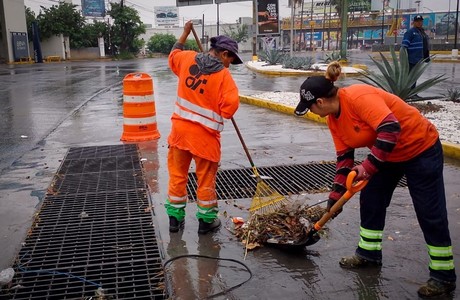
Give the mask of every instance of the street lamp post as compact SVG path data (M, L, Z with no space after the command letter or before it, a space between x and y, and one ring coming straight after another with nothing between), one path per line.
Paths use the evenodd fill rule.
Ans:
M450 43L449 42L449 37L450 21L450 14L451 4L451 0L449 0L448 14L447 23L447 27L446 40L446 44Z
M381 43L383 46L384 42L384 26L385 10L385 2L386 1L382 0L382 16L381 33Z
M417 13L419 13L420 4L421 0L418 0L414 2L417 4Z
M457 49L457 43L458 31L458 27L459 11L459 3L460 1L458 0L457 1L456 15L455 24L455 32L454 45L454 49Z

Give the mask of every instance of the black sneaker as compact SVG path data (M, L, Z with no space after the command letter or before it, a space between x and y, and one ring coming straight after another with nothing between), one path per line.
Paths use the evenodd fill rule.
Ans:
M201 219L199 219L199 226L198 233L201 234L205 234L211 231L217 230L221 225L221 222L217 217L213 222L209 223L206 222Z
M339 263L341 267L351 269L356 269L366 267L379 267L382 265L381 261L371 261L360 257L356 255L354 255L350 257L342 257L342 258Z
M418 291L418 295L423 298L429 298L438 296L443 295L447 295L456 289L456 284L455 282L451 282L439 281L435 279L432 278L427 281L427 283L421 286Z
M184 220L180 221L178 221L175 217L171 216L169 216L169 232L177 232L184 227Z

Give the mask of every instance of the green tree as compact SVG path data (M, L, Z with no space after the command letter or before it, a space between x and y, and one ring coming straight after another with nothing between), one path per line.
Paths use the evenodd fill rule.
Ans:
M187 50L193 50L199 52L199 48L195 40L191 40L189 39L185 42L184 49Z
M230 25L228 29L224 29L224 34L236 41L238 43L245 42L249 39L248 32L248 25L246 24L240 24L242 25L237 25L236 28Z
M142 43L138 38L141 34L145 33L145 27L140 18L138 11L130 7L127 7L117 3L111 3L111 8L108 13L110 17L114 19L114 23L111 28L111 44L117 48L120 52L126 52L137 53Z
M42 12L36 17L39 24L40 32L40 38L44 40L54 35L62 34L70 39L70 47L75 47L74 42L78 40L78 36L85 24L85 19L76 8L78 6L65 2L60 2L59 5L54 5L48 8L41 6Z
M147 48L152 52L157 52L165 54L169 54L170 51L173 46L177 40L175 36L171 34L160 34L156 33L151 37L150 38L147 44Z
M85 47L98 47L98 37L104 37L105 45L106 49L108 46L108 41L109 25L105 22L97 21L97 20L93 22L95 23L85 24L78 33L75 33L74 44L76 48Z
M32 41L33 37L32 28L32 22L36 20L36 18L35 14L29 7L25 7L26 26L27 28L28 38L29 42Z

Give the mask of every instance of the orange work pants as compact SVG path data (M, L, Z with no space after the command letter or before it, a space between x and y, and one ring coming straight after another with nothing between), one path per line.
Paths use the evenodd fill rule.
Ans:
M188 151L179 149L175 147L170 147L168 153L168 169L169 175L168 198L165 205L168 215L174 217L181 222L185 217L185 208L187 201L187 188L188 173L192 159L195 161L197 179L198 183L197 190L197 210L196 217L206 222L211 222L217 217L218 209L217 198L215 189L218 166L218 162L213 162L192 154Z

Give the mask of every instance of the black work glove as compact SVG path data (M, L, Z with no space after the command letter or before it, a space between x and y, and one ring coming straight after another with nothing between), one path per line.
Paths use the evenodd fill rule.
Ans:
M329 198L327 202L327 212L329 212L332 207L337 201L333 199ZM342 207L332 216L332 220L333 219L339 215L342 211L343 210Z

